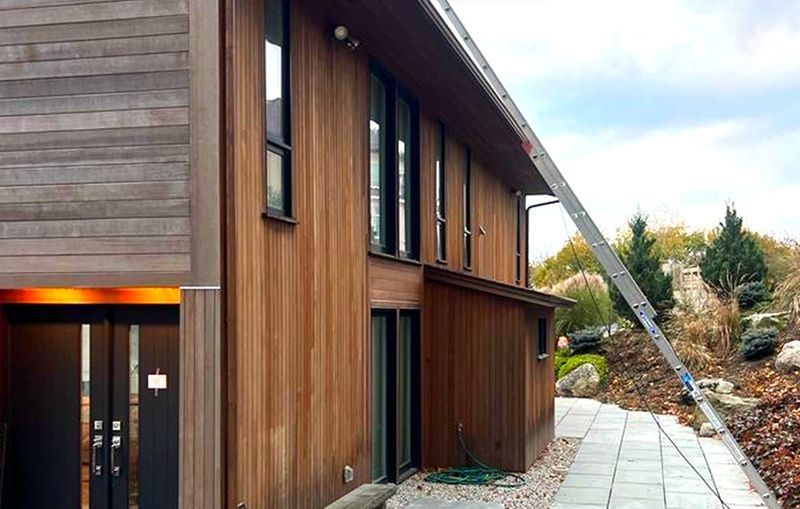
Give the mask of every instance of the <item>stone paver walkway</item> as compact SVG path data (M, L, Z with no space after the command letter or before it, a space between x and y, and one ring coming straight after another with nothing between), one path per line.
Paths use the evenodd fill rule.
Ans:
M552 509L715 509L722 507L718 499L680 456L675 448L659 430L651 415L645 412L625 411L614 405L603 404L589 399L556 398L556 436L575 437L583 439L576 459L558 493ZM749 483L722 442L713 438L699 438L691 428L681 425L674 416L658 415L658 420L665 432L709 484L717 489L729 509L764 507L758 495L749 488Z

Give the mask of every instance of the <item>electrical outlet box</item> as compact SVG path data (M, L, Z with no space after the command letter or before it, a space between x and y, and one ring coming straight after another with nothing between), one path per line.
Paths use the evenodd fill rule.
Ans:
M351 466L347 465L345 465L343 471L343 479L344 483L349 483L353 481L354 479L354 470Z

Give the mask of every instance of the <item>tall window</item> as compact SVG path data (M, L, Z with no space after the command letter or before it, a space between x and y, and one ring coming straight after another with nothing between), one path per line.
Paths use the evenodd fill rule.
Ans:
M291 141L289 82L289 12L287 0L267 0L265 12L266 19L265 58L265 90L266 136L267 140L266 161L266 214L288 217L292 217Z
M405 258L418 259L419 218L419 161L418 106L410 96L399 89L393 77L374 63L370 79L370 113L369 128L370 150L370 233L371 249L376 252Z
M522 219L524 200L522 196L517 196L516 203L516 219L515 223L516 227L515 250L515 279L518 284L522 282Z
M438 261L445 262L447 258L446 212L446 182L445 159L445 127L442 122L438 122L435 152L435 196L436 242L436 256Z
M419 332L418 311L394 310L372 310L372 383L372 426L371 477L374 482L398 482L409 476L420 463L420 425Z
M464 224L463 230L464 250L464 268L468 270L472 270L473 238L472 211L472 181L471 158L471 151L467 146L465 157L465 171L463 187L463 202Z

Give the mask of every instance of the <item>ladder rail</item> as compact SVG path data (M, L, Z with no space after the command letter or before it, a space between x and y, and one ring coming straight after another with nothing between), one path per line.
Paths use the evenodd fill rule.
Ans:
M772 509L780 509L777 500L752 463L729 431L722 418L707 400L697 385L690 371L680 359L656 322L656 311L575 194L533 130L447 0L437 0L442 9L503 104L526 137L522 142L522 146L543 178L569 215L582 235L590 245L595 256L629 305L650 337L701 410L715 429L745 475L761 497L765 505Z

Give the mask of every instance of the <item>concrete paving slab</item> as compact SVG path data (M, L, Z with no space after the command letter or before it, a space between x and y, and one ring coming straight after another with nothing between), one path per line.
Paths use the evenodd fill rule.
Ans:
M763 507L759 496L750 490L746 478L723 444L717 439L696 437L694 431L680 424L674 416L658 415L659 428L649 413L622 410L613 405L604 405L590 400L557 398L557 421L556 432L558 436L576 436L583 439L581 447L566 479L558 493L553 509L594 509L598 508L653 509L716 509L722 506L712 490L718 490L731 509ZM681 456L685 456L711 487L707 486Z

